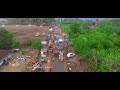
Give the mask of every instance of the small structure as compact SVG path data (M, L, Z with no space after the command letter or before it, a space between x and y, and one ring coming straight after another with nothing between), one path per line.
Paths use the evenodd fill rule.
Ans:
M41 56L40 60L42 61L46 61L47 60L48 50L46 49L41 49Z
M42 45L47 45L47 41L41 41Z
M53 30L53 28L49 28L49 31L52 32Z
M41 49L41 57L46 57L48 53L47 51L49 50L46 49Z
M36 34L36 36L37 38L40 34L38 31Z
M39 68L40 65L38 60L34 59L36 60L33 60L32 65L32 71L34 71Z
M19 52L19 49L14 49L13 52Z

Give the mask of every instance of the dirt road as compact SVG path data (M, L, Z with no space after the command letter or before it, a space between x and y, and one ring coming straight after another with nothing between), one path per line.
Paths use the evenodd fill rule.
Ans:
M64 62L61 62L58 57L54 57L55 61L53 63L53 72L64 72L65 71L64 68L64 64L65 66Z
M34 54L38 51L36 50L32 51L31 52L31 56L30 54L31 58L28 58L26 61L22 60L18 61L15 59L10 62L7 66L2 66L4 67L0 68L0 72L31 72L31 69L29 69L29 65L27 64L31 63L31 62L35 57L36 54ZM15 53L13 57L15 58L15 57L19 56L19 53ZM14 62L15 62L15 63L14 64Z
M68 42L64 42L64 58L65 56L67 60L62 61L64 62L59 62L61 61L57 59L59 58L55 58L55 62L53 64L53 68L54 66L53 71L54 72L84 72L85 70L85 69L84 65L83 60L77 52L76 54L75 52L72 48L72 47L68 47L68 43L69 45L70 46L69 42L67 41ZM71 52L75 53L75 55L75 57L71 58L67 58L66 56L68 52L69 49ZM57 35L60 35L62 38L62 31L63 30L59 29Z
M22 71L26 72L28 71L24 71L26 68L27 64L30 60L25 61L27 62L22 61L18 62L15 63L15 66L13 62L10 62L12 63L4 67L1 71L2 72L24 72Z
M62 63L59 59L59 57L53 57L54 59L53 64L53 68L52 72L65 72L65 67L64 69L65 64L64 60ZM62 35L61 30L59 27L57 30L57 33L53 35L61 36ZM56 47L55 49L57 49Z

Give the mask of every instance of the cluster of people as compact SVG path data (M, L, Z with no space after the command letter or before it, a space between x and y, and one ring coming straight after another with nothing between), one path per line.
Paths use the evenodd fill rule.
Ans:
M58 45L57 40L58 40L60 39L56 36L58 35L52 35L52 32L49 32L48 34L48 38L50 39L51 36L52 38L52 40L50 40L49 41L49 45L52 56L51 57L55 54L56 54L56 52L58 49L58 56L60 61L63 61L64 59L64 51L63 53L64 44L61 45L61 48L58 48L57 45ZM58 27L54 27L54 29L52 26L53 30L55 30L53 29L58 30ZM55 51L56 48L57 50ZM51 28L51 27L50 26L50 28Z
M64 55L63 51L59 51L59 60L62 61L63 61L64 57L63 59Z

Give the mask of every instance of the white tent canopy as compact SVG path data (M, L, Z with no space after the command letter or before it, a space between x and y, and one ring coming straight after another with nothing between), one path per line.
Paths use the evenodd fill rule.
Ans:
M63 39L59 39L58 42L63 42Z
M41 41L42 45L47 45L47 41Z
M54 28L50 28L49 31L52 31L53 29Z

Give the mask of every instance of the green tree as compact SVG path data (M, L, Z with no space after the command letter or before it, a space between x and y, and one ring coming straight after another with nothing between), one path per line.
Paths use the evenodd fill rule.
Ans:
M116 21L104 20L99 22L95 28L91 29L86 26L91 24L92 26L93 21L88 22L80 21L79 22L77 21L76 20L71 22L67 21L64 21L60 24L65 27L63 31L64 31L68 33L69 39L71 39L74 50L78 52L84 60L85 66L87 70L86 71L108 72L112 71L120 71L120 40L120 36L118 35L120 31L120 21L117 19ZM74 34L74 32L77 35L76 37ZM77 25L77 29L76 27Z
M7 42L9 46L10 44L10 49L14 41L14 34L12 32L8 32L7 35L8 42Z
M19 41L15 39L14 40L12 46L12 48L20 48L21 44L20 41Z
M42 45L40 41L33 41L32 43L32 47L36 49L41 50Z
M38 57L41 50L42 45L40 41L33 41L32 43L32 47L39 50L38 54L37 58Z
M79 23L75 22L74 22L72 23L71 23L70 27L73 33L76 34L78 31L80 26Z
M12 45L14 37L14 34L10 32L6 31L6 29L4 28L0 28L0 49L10 49Z
M27 49L23 49L25 50L21 50L21 51L23 55L28 54L29 54L29 50Z

